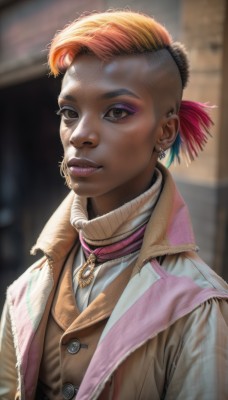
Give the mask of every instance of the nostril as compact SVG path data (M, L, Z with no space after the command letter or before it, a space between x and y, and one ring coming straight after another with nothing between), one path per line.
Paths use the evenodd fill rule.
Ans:
M97 146L98 142L99 142L98 135L95 133L87 133L86 131L82 132L79 133L79 132L74 131L71 136L69 142L70 140L70 144L77 148L77 147L80 148L84 146L91 147Z
M95 147L97 146L97 142L89 141L88 140L86 141L70 140L70 144L75 148L76 148L80 149L84 147L91 148Z
M75 138L71 138L70 141L71 144L76 147L87 146L94 146L94 142L92 141L86 140L82 141L84 140L76 140Z
M83 144L88 145L93 145L92 141L84 141Z

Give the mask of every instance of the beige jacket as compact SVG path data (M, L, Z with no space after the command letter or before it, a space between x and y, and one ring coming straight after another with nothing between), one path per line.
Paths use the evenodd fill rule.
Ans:
M103 331L89 366L84 376L76 400L103 399L128 400L175 399L224 400L228 398L228 335L227 331L228 315L228 291L226 283L203 263L197 255L185 204L178 193L170 175L166 170L162 169L165 182L161 195L148 224L141 251L134 267L131 278L116 304ZM35 247L34 251L39 248L45 253L44 257L27 270L8 290L7 300L2 320L0 339L0 399L34 399L35 395L48 316L59 277L65 260L77 239L76 233L69 223L69 217L73 196L71 192L46 226ZM158 262L161 256L166 256L162 264Z

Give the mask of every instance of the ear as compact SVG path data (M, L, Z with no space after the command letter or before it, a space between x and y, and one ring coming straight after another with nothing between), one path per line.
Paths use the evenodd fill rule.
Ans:
M177 114L173 114L164 117L161 122L161 127L156 143L155 148L158 153L161 149L165 151L171 147L175 140L177 136L179 129L179 118Z

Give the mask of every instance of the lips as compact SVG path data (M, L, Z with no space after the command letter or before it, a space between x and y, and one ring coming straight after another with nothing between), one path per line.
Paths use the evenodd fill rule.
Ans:
M79 158L73 157L75 158L70 159L67 165L68 165L68 168L73 167L85 168L89 167L94 168L99 168L100 166L95 162L91 160L84 158Z
M67 164L69 172L72 177L83 177L88 176L98 171L101 167L100 165L93 161L85 158L71 158Z

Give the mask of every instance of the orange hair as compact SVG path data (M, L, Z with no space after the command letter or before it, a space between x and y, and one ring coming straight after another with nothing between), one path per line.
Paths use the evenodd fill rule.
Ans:
M111 10L103 13L94 13L86 16L82 16L67 26L55 36L51 44L49 54L49 64L52 74L56 76L61 72L65 72L75 57L80 54L87 53L92 53L102 60L107 60L115 55L144 53L166 48L171 45L172 41L171 36L163 26L150 17L140 13L128 11L115 11Z
M49 54L49 64L52 74L56 76L61 72L65 72L72 62L78 55L87 53L96 55L101 60L108 60L116 55L151 53L163 49L167 50L177 65L180 75L183 89L188 81L189 67L187 56L183 45L173 42L171 36L163 26L152 18L146 15L137 12L108 10L110 11L99 13L94 13L86 16L82 16L66 27L55 36L51 44ZM180 108L180 130L175 141L170 150L169 166L176 158L180 163L180 149L191 161L197 155L199 150L202 150L206 142L209 129L212 122L206 110L208 106L204 104L193 102L182 101Z

